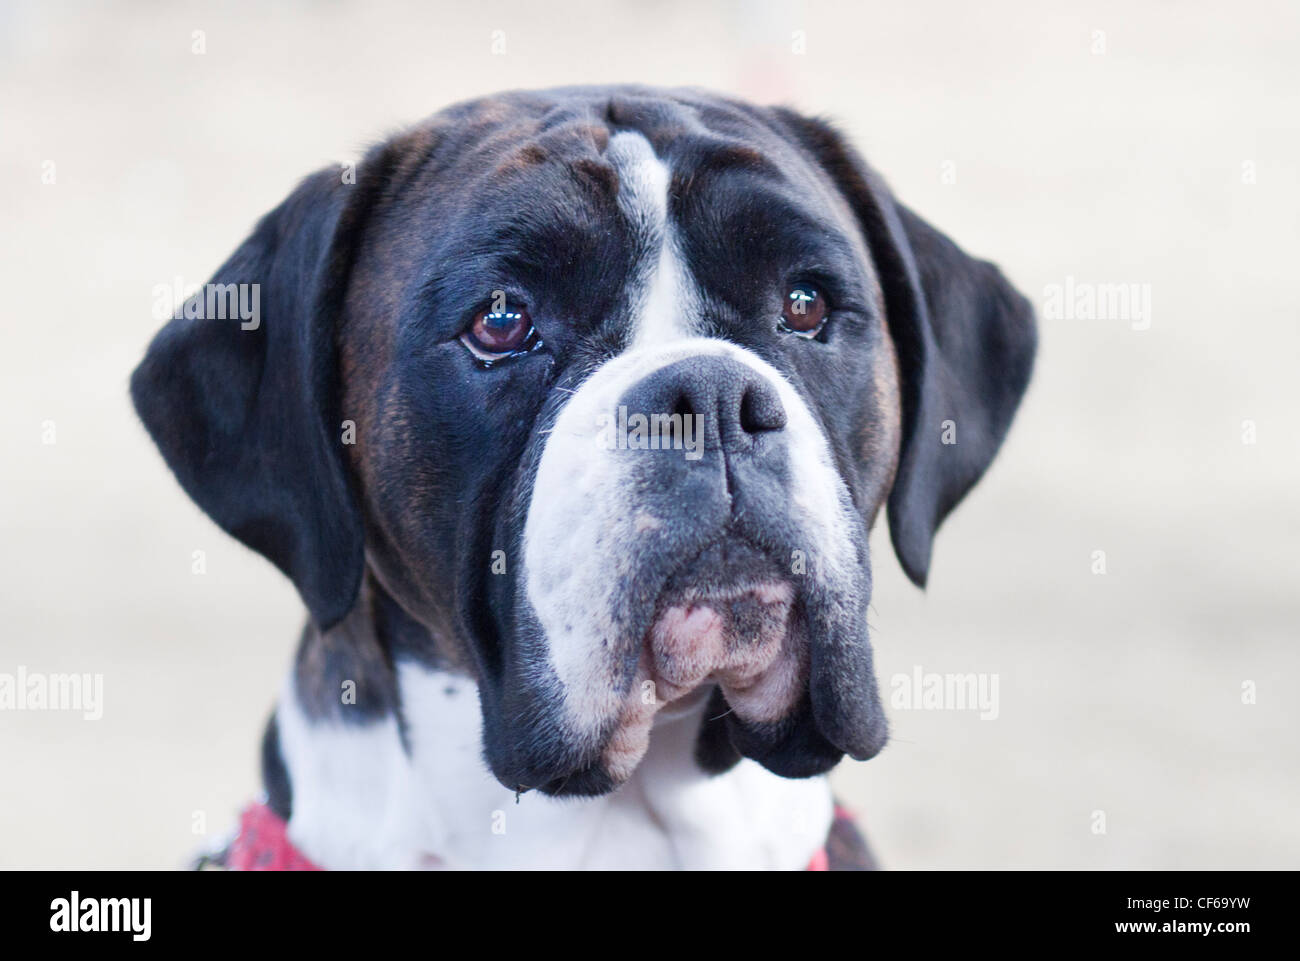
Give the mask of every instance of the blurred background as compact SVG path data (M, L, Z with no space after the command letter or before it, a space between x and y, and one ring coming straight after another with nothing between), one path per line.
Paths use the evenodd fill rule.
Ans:
M763 102L782 102L837 120L906 202L971 252L996 261L1040 309L1041 351L1035 381L1002 456L939 536L928 592L909 586L878 529L873 627L882 688L913 672L997 675L997 719L967 710L890 710L895 740L879 759L838 769L837 790L859 814L885 866L900 868L1300 868L1300 644L1300 385L1300 288L1295 278L1300 236L1300 10L1292 3L1131 2L1038 3L688 2L269 3L9 3L0 6L0 413L0 671L103 673L103 719L56 711L0 711L0 867L173 867L231 824L238 807L258 791L257 743L304 616L294 590L270 565L225 536L184 497L129 408L126 379L155 329L154 287L203 281L300 177L454 101L500 89L610 80L707 87ZM1150 294L1150 316L1063 317L1048 301L1064 285L1135 284ZM206 552L206 574L191 573L195 550Z

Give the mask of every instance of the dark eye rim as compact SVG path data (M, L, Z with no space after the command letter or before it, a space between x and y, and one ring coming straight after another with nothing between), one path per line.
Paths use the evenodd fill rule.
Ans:
M468 323L457 339L470 354L481 368L487 369L532 353L545 346L540 334L525 305L520 305L519 309L528 315L529 326L519 346L509 351L496 352L486 349L473 334L473 326L478 316L490 308L490 303L476 307L470 315Z
M825 342L824 333L835 311L835 307L827 290L827 285L811 279L795 279L785 284L783 288L784 292L781 299L782 309L778 318L777 327L782 333L794 335L803 339ZM792 291L800 286L811 289L821 297L825 304L825 310L821 322L815 327L805 330L794 329L786 324L784 316L784 306Z

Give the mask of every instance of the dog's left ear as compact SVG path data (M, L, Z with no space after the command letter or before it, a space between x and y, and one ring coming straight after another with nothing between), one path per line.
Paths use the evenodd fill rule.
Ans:
M266 216L214 276L155 337L131 380L131 392L139 415L187 494L227 532L267 557L293 581L319 627L328 629L348 612L356 596L363 568L363 526L343 457L337 401L336 319L350 268L354 243L370 201L365 182L344 182L343 168L330 168L306 178L282 204Z
M1032 305L1009 284L995 265L969 257L945 236L895 200L879 177L832 126L779 107L774 112L788 136L812 155L843 194L858 221L881 280L889 328L898 353L902 396L902 439L898 469L888 503L890 530L896 553L911 581L923 587L928 576L933 538L938 526L987 469L1007 431L1030 378L1037 341Z

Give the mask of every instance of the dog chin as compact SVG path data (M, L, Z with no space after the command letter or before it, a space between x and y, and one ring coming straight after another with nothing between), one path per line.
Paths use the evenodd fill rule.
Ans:
M769 554L738 535L716 540L666 579L644 622L649 624L634 646L639 650L635 672L598 746L569 773L548 778L536 786L543 793L556 796L579 796L608 793L628 780L646 755L656 726L676 720L706 722L705 713L725 701L726 727L750 750L740 750L770 767L788 769L795 777L819 773L841 756L833 750L814 750L810 763L793 763L786 756L792 733L811 723L808 692L810 648L803 580L785 573ZM800 743L821 740L810 735L794 739Z

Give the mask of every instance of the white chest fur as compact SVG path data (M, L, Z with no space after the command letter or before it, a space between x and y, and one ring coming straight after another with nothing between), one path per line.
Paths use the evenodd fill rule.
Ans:
M615 792L595 799L553 799L534 792L518 798L493 778L482 760L478 696L472 681L409 664L398 667L410 752L404 751L394 717L363 725L306 720L289 681L277 712L280 743L294 791L289 836L306 855L328 869L439 868L480 869L802 869L824 843L832 818L832 800L826 778L791 780L777 777L748 759L716 778L706 776L692 760L699 710L656 724L648 753L630 780Z

